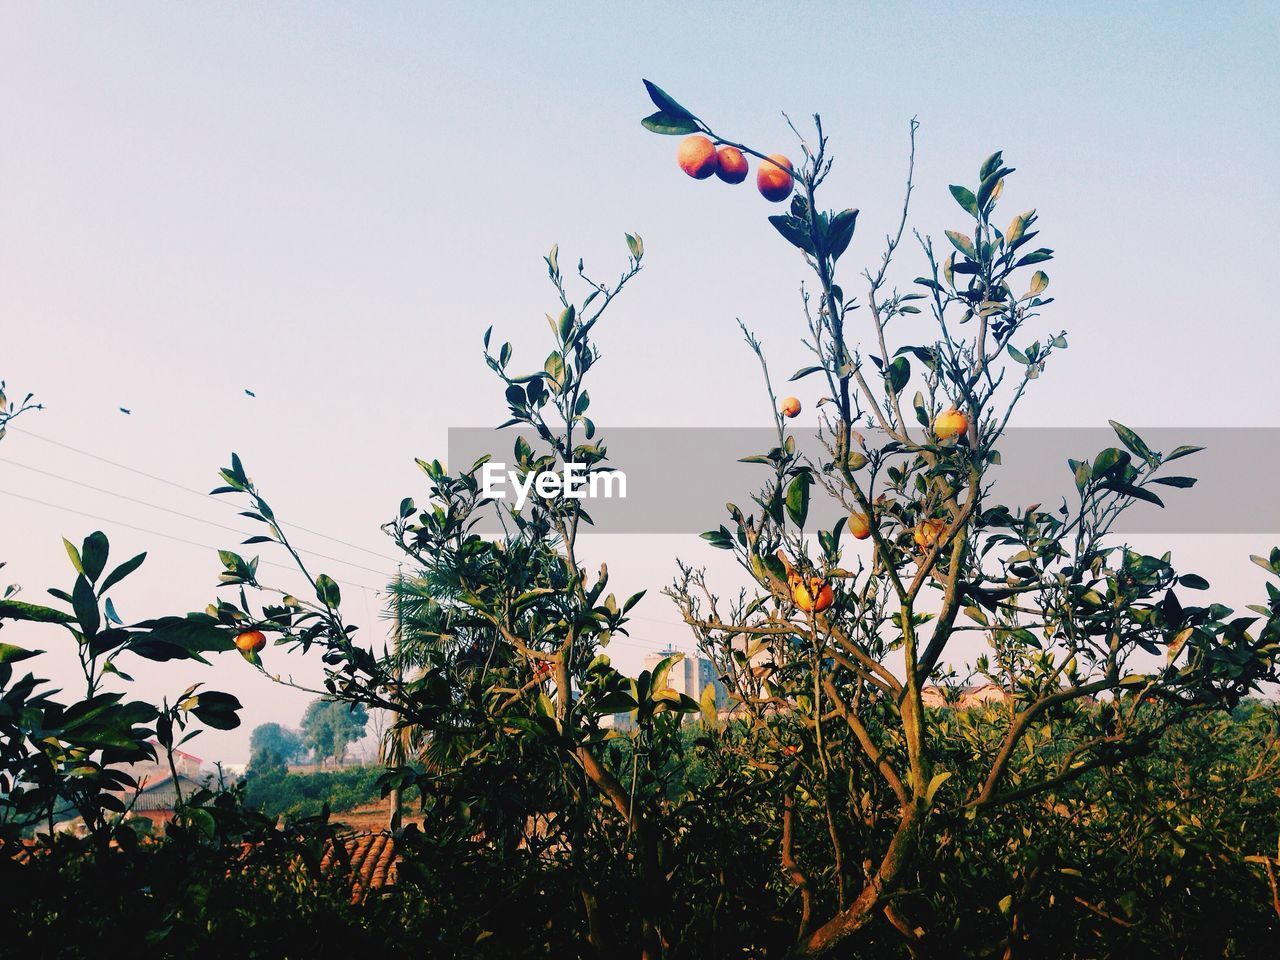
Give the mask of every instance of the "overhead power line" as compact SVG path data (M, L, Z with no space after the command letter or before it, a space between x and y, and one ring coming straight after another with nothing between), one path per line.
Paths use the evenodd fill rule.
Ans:
M34 433L24 428L9 426L7 430L50 444L180 490L203 499L209 499L234 509L233 505L224 500L220 500L208 493L167 478L142 470L57 440ZM295 523L291 522L287 525L298 530L369 554L394 563L400 562L395 558L356 544Z
M1 462L69 483L151 509L177 516L232 532L242 537L252 536L253 534L225 524L203 518L91 484L4 457ZM299 547L297 551L314 557L340 563L391 579L391 573L351 561Z
M104 517L99 515L6 490L0 490L2 494L46 507L78 515L104 523L129 529L152 536L156 536L215 552L216 547L170 534L134 525L126 522ZM332 578L338 582L364 590L371 590L377 593L380 589L360 583L334 577ZM286 564L260 559L261 564L297 572L295 568Z

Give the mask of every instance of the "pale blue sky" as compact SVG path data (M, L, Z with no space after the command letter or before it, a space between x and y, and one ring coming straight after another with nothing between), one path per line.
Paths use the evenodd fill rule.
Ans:
M428 4L108 5L4 3L0 17L0 377L49 403L27 429L203 490L235 448L285 517L389 555L376 530L403 496L424 494L412 457L442 455L448 426L495 424L505 413L479 358L479 336L490 323L528 360L545 356L543 312L551 307L540 257L554 242L606 275L622 264L624 230L645 237L646 269L600 334L606 360L590 393L602 424L759 424L764 414L752 363L735 334L739 315L762 335L778 372L801 365L796 292L804 267L763 220L772 211L750 188L689 181L674 166L675 141L645 133L642 75L655 80L722 130L769 151L794 149L778 111L823 114L838 159L826 200L863 210L848 262L869 262L899 207L909 117L921 119L914 224L934 234L963 223L945 185L972 181L981 159L998 147L1019 170L1006 187L1005 209L1039 208L1057 304L1045 324L1068 329L1072 345L1025 403L1020 424L1272 425L1275 418L1276 309L1267 294L1280 209L1280 17L1274 4ZM226 509L14 432L0 448L0 488L208 544L230 546L232 534L17 468L17 461L188 513L230 523ZM119 552L152 551L119 603L128 617L193 608L214 596L211 552L108 525ZM81 538L96 522L0 495L0 559L31 594L67 579L60 535ZM305 704L228 660L212 670L140 669L147 695L204 678L248 703L246 728L197 740L197 754L242 761L249 727L270 718L294 722ZM593 543L625 591L665 583L675 555L706 557L689 538L601 538ZM1185 538L1173 546L1248 602L1257 583L1245 558L1276 537ZM389 562L312 538L313 547L382 570ZM643 620L646 643L683 637L677 628ZM378 574L331 563L334 575L379 587ZM673 617L656 595L639 612L660 621ZM915 250L904 250L899 282L919 273ZM369 618L355 589L348 602L357 623ZM43 670L67 680L65 651Z

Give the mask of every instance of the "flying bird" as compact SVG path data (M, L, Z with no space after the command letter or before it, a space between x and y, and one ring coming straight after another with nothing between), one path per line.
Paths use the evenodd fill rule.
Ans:
M123 407L118 408L123 414L127 415L131 415L131 410Z
M256 397L256 393L253 391L246 388L243 392L250 397Z

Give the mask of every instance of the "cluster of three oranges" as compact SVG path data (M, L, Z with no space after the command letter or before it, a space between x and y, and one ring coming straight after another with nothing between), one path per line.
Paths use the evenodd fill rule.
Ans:
M696 134L686 137L680 144L677 155L679 166L689 176L700 180L715 176L727 183L736 184L743 182L749 173L749 166L746 158L739 148L728 145L717 146L709 138ZM761 163L757 171L757 189L770 202L782 202L792 194L794 183L789 158L776 153Z

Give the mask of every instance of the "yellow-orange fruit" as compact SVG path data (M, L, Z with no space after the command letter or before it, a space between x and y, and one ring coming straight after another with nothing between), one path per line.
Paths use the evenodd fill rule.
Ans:
M722 181L733 184L743 183L749 172L748 162L741 151L734 147L728 146L720 146L717 151L717 163L716 174Z
M685 138L679 146L677 156L679 165L684 172L695 179L704 179L714 174L717 169L717 155L715 146L707 137L700 135L692 135Z
M781 202L787 199L793 190L794 182L790 170L790 160L785 156L780 154L770 155L768 160L760 164L757 173L757 187L762 196L771 202Z
M928 519L918 523L913 532L913 538L916 544L922 551L926 551L935 545L945 530L947 525L943 519Z
M237 649L244 653L255 653L262 650L266 644L266 638L263 632L256 630L248 630L237 635L234 642Z
M936 417L934 424L934 432L938 439L943 440L963 435L968 431L969 423L967 416L952 405Z
M788 418L794 418L801 412L802 406L798 398L791 396L783 399L780 410L783 415Z
M849 525L849 529L855 539L864 540L870 536L870 525L867 516L857 512L850 513Z
M812 577L806 581L800 580L792 585L792 598L798 608L804 611L820 612L830 607L834 601L834 596L831 586L819 577Z

